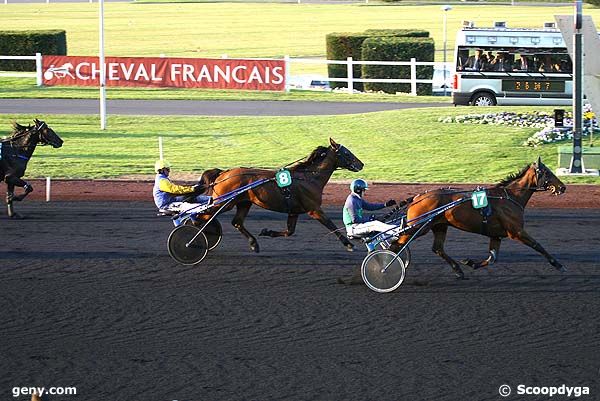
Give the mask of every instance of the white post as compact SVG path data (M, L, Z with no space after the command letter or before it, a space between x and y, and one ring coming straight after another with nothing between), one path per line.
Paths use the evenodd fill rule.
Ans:
M41 53L36 53L36 85L39 86L43 86L42 73L42 58Z
M290 58L289 54L284 56L285 70L285 78L284 76L285 82L285 92L288 93L290 92L289 80L290 74Z
M159 151L159 159L164 159L163 146L163 140L162 136L160 136L158 137Z
M221 57L223 59L228 59L228 55L226 54L222 54Z
M449 5L442 6L443 16L443 74L443 83L444 91L443 93L445 97L447 94L446 80L447 80L446 72L447 58L447 12L453 8Z
M104 45L104 0L99 0L100 9L99 12L100 15L99 20L99 57L100 87L100 126L101 130L106 130L106 85L105 68Z
M46 202L50 202L51 194L51 177L46 177Z
M411 78L411 95L416 96L417 94L417 86L416 79L417 81L416 66L416 58L411 58L410 62Z
M347 79L348 77L347 89L350 94L353 94L353 89L354 91L353 84L353 58L351 57L347 57Z

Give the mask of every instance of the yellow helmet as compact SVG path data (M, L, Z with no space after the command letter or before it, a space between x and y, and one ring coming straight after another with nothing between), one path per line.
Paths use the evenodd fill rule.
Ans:
M155 172L158 172L163 169L168 168L170 169L171 166L170 163L163 159L160 159L155 162Z

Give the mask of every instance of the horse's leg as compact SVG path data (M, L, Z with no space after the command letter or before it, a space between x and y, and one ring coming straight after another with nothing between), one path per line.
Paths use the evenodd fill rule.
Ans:
M11 201L22 201L27 195L33 191L33 187L28 183L20 178L11 176L6 179L7 184L9 187L9 191L11 194ZM18 196L14 196L14 188L15 186L24 188L24 193ZM12 190L10 189L12 186Z
M290 236L294 234L297 222L299 215L295 214L289 214L287 221L287 231L275 231L266 229L266 228L261 231L259 235L260 236L280 237L282 236L286 237Z
M348 251L352 251L354 246L343 234L341 234L336 226L326 214L320 209L316 209L308 212L307 213L310 217L317 220L326 227L331 231L329 232L334 232L337 237L346 247Z
M250 234L244 226L243 223L248 214L249 211L252 204L251 202L241 202L236 205L236 213L232 221L232 225L243 235L248 239L249 245L251 250L257 253L259 252L259 246L257 241L255 237Z
M434 235L434 242L432 247L432 251L439 256L443 258L446 262L450 264L454 273L458 279L465 279L464 274L461 269L458 263L449 256L444 250L444 245L448 227L447 225L437 225L432 227L432 231Z
M6 181L7 185L7 193L6 200L8 217L12 218L14 217L18 217L18 214L15 213L13 207L14 193L14 189L15 185L11 182L8 180Z
M501 241L501 237L491 237L489 247L489 257L482 261L477 262L471 259L466 259L461 261L462 264L472 267L474 269L476 269L490 265L491 265L497 260L499 252Z
M508 231L508 236L512 239L520 242L530 247L535 250L546 258L550 264L558 270L562 272L566 272L568 270L552 256L534 239L533 239L523 228L517 231Z

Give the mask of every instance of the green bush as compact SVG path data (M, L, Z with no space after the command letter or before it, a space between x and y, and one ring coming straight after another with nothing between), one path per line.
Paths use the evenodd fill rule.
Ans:
M588 3L596 6L600 6L600 0L584 0L584 3Z
M422 62L433 62L435 49L433 39L421 37L380 37L367 39L363 42L362 51L362 59L367 60L396 61L408 61L412 58ZM410 66L372 65L362 65L362 77L366 79L410 79ZM387 93L410 92L410 84L390 83L373 83L369 82L364 85L366 91L383 91ZM417 66L417 79L431 79L433 75L433 66ZM432 95L432 84L417 84L417 95Z
M0 31L0 55L7 56L32 56L39 52L43 55L67 55L66 34L65 30L41 30L39 31ZM35 60L0 60L0 70L23 71L35 71Z
M326 36L326 51L328 60L346 60L349 56L355 60L361 60L362 44L369 35L365 33L331 33ZM328 76L332 78L347 78L347 66L342 64L328 64ZM347 82L338 82L333 81L329 84L333 88L343 88L347 87ZM360 65L353 65L353 78L360 77L361 71ZM355 83L354 88L362 91L363 88L361 83Z
M326 36L326 51L328 60L346 60L349 56L358 61L362 59L362 45L365 39L372 37L381 37L385 36L400 37L429 37L429 32L420 30L398 29L371 29L361 33L331 33ZM347 65L328 64L328 75L332 78L347 78ZM353 78L361 78L361 65L353 65ZM332 88L348 87L346 82L330 82ZM354 83L354 88L361 91L364 90L362 83Z

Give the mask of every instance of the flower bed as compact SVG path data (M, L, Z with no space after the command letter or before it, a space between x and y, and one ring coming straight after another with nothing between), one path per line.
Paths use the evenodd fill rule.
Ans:
M554 117L551 113L543 112L517 113L511 112L500 112L498 113L476 114L463 115L452 117L440 117L439 121L445 123L479 124L502 125L524 128L533 128L540 129L524 141L523 145L535 147L542 144L557 142L573 138L572 127L573 123L571 113L566 113L564 120L564 127L555 127L554 122ZM583 136L587 136L592 131L600 133L600 128L594 114L589 105L584 105Z

